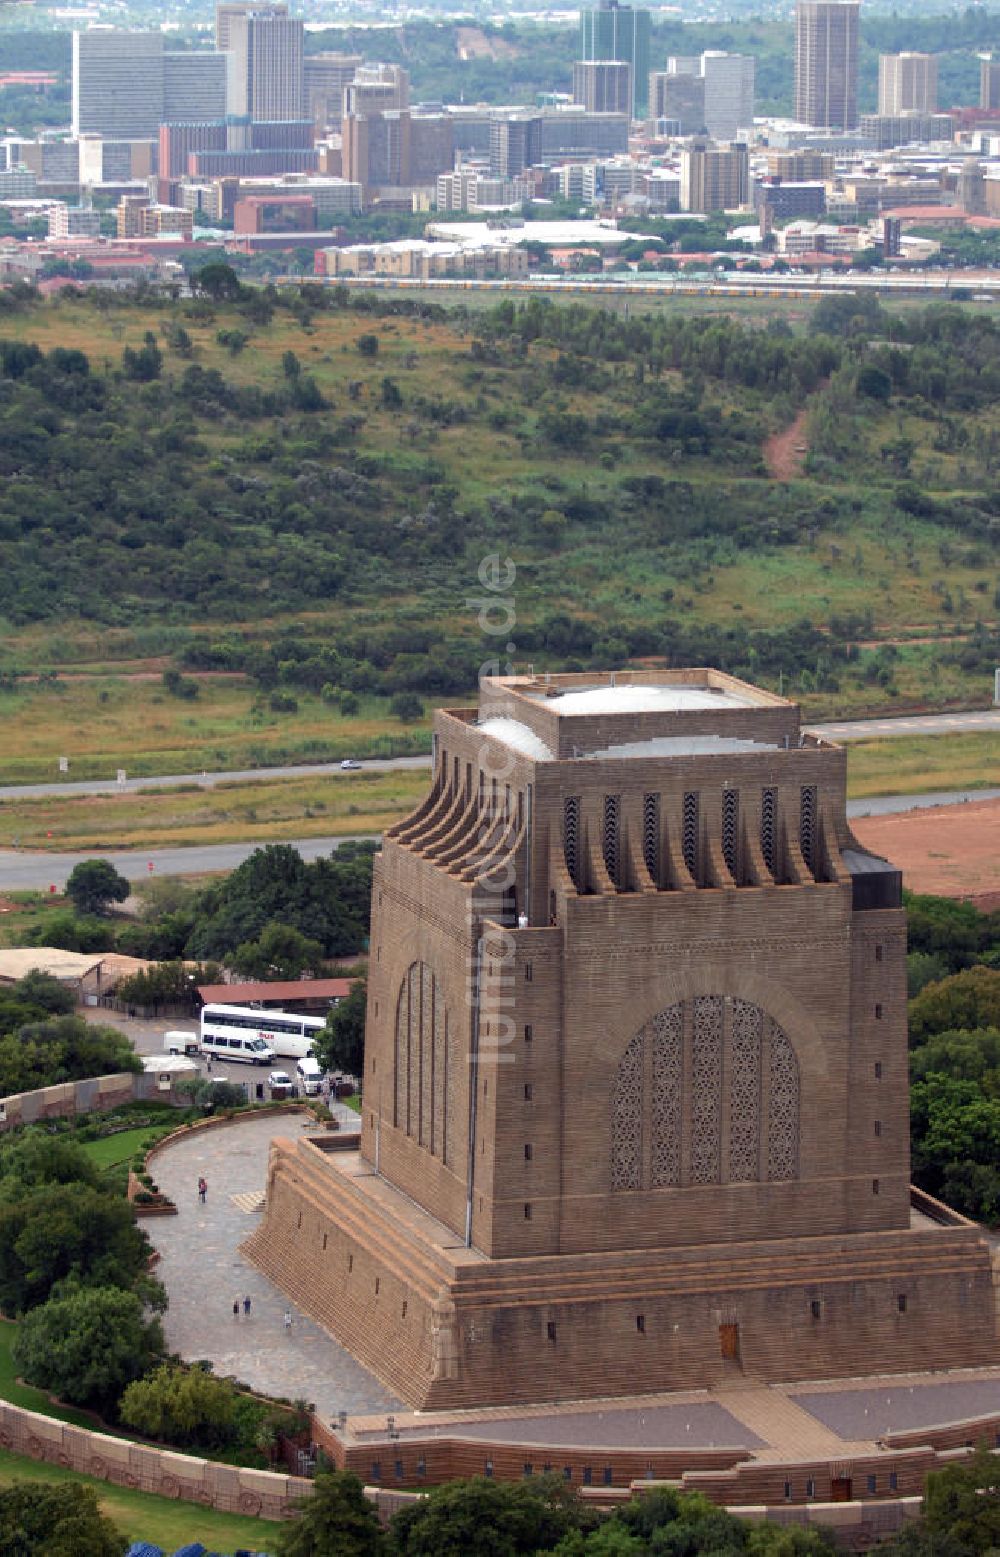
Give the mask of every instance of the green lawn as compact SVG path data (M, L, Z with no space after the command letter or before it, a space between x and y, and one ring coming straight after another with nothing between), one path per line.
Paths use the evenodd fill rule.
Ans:
M338 1099L349 1108L360 1115L361 1111L362 1098L360 1094L351 1094Z
M157 1544L169 1552L183 1545L200 1541L213 1553L230 1553L239 1550L266 1553L276 1528L272 1522L224 1513L192 1504L118 1487L55 1465L35 1461L0 1449L0 1486L10 1485L15 1479L50 1483L71 1482L89 1484L97 1490L103 1509L129 1540L143 1539Z
M121 1131L95 1140L79 1143L97 1168L104 1169L117 1165L128 1160L139 1151L152 1134L166 1133L154 1125L148 1125L141 1128Z

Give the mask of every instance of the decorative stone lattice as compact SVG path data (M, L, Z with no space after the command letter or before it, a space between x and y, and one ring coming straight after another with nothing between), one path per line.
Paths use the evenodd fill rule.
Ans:
M738 790L726 790L723 795L722 816L722 852L727 868L734 880L739 881L738 858L739 796Z
M682 852L687 869L696 880L698 879L698 856L700 804L697 792L686 792L683 799L682 826Z
M761 794L760 844L764 862L772 876L776 877L777 841L777 791L773 788L764 788Z
M580 816L581 804L580 797L567 797L564 802L563 840L565 861L568 872L575 886L580 889L580 856L581 834Z
M811 874L816 875L816 831L817 791L815 786L802 786L800 794L800 820L799 839L800 849L805 863Z
M396 1009L395 1056L394 1124L437 1156L448 1153L447 1122L452 1111L451 1084L448 1061L448 1022L442 989L429 966L421 962L411 964L401 983Z
M621 797L619 793L604 796L603 827L603 853L606 869L613 884L619 885L620 857L620 831Z
M720 1178L721 1093L722 1077L722 1022L723 1002L720 996L697 997L693 1004L692 1054L691 1063L691 1152L690 1177L693 1184L717 1183Z
M762 1012L760 1008L739 999L733 999L731 1013L729 1128L729 1182L754 1182L760 1178L760 1120Z
M612 1189L617 1190L631 1190L641 1188L642 1164L642 1129L644 1030L632 1039L620 1063L612 1101Z
M654 883L659 886L660 864L660 794L646 794L643 801L643 856L646 867Z
M788 1036L760 1007L741 999L706 996L662 1010L632 1038L620 1061L611 1099L611 1182L616 1191L798 1178L800 1082L797 1057ZM767 1140L763 1138L765 1079L769 1095ZM681 1146L686 1134L688 1142L686 1159ZM687 1093L684 1084L685 1069L690 1077Z
M767 1176L769 1180L797 1179L799 1171L799 1128L800 1090L798 1062L792 1046L785 1033L772 1019L768 1020L770 1091Z
M679 1185L681 1181L681 1111L682 1089L683 1011L680 1004L657 1015L646 1031L652 1038L651 1181L653 1187Z

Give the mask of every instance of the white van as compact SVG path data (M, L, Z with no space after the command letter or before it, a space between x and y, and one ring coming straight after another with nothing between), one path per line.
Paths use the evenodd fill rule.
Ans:
M170 1030L165 1032L163 1042L165 1051L172 1055L182 1055L193 1056L198 1054L200 1050L198 1033L190 1030Z
M303 1058L298 1061L295 1068L295 1079L303 1094L307 1096L314 1096L319 1094L324 1072L316 1059L311 1055Z

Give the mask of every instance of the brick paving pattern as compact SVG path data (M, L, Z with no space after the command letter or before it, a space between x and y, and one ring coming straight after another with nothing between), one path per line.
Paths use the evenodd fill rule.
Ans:
M177 1217L151 1218L144 1224L161 1258L156 1272L167 1288L170 1302L164 1323L167 1345L188 1359L209 1359L219 1377L232 1375L258 1390L315 1403L322 1416L335 1419L339 1411L372 1413L391 1409L399 1403L350 1355L239 1254L237 1246L252 1229L254 1217L233 1201L265 1188L270 1140L277 1135L296 1137L304 1128L298 1115L252 1118L183 1137L154 1158L153 1171L158 1184L178 1205ZM209 1184L206 1205L198 1202L197 1183L202 1174ZM242 1301L250 1295L251 1317L243 1316ZM292 1312L292 1328L285 1332L284 1311ZM344 1121L356 1124L356 1116L344 1109ZM239 1319L233 1317L233 1302L240 1299Z

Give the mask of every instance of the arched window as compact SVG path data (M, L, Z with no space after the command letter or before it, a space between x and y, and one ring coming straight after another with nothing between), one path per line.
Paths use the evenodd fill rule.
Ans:
M448 1020L442 988L431 969L423 962L413 962L400 984L396 1008L393 1124L447 1163L451 1160L451 1126L449 1102Z
M658 1014L630 1040L620 1061L612 1090L610 1170L612 1190L619 1191L711 1184L789 1180L799 1177L800 1078L796 1052L782 1028L761 1007L738 998L709 995L674 1005Z

